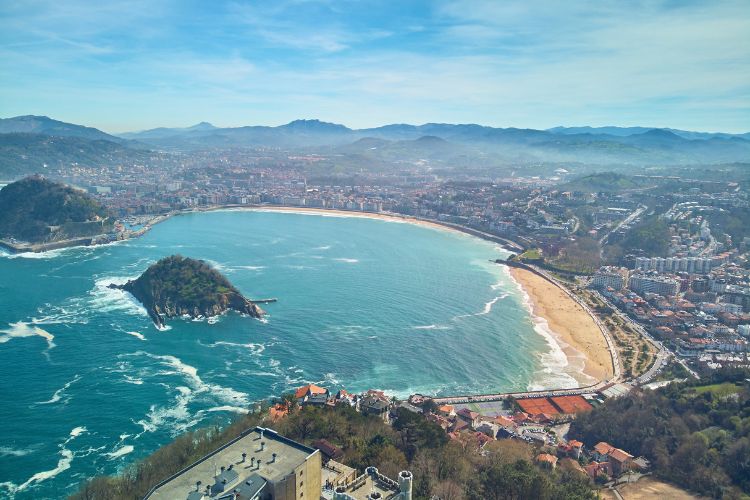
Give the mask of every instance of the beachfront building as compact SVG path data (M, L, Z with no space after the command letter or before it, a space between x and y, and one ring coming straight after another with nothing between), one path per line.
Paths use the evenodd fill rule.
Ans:
M321 491L322 464L320 451L303 445L280 435L270 429L257 427L245 431L238 437L171 477L158 484L145 496L144 500L206 500L210 499L245 500L290 500L319 499Z
M618 291L623 289L627 280L627 271L614 267L601 267L592 278L591 287L597 289L601 289L605 290L611 288Z
M680 284L677 280L663 276L655 275L634 274L630 276L628 284L629 288L633 291L640 294L651 293L667 297L677 295L680 289Z

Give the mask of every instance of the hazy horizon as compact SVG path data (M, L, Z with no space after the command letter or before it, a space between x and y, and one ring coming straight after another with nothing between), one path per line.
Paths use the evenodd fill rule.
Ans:
M205 120L221 127L255 124L279 125L307 116L360 129L393 123L476 123L490 126L544 129L560 126L631 126L739 133L750 131L750 44L738 43L750 29L747 3L731 0L705 4L694 2L646 2L635 7L614 2L581 2L564 6L549 2L499 3L479 0L400 3L363 1L344 5L328 1L222 2L178 6L168 1L90 3L75 1L63 4L42 0L0 7L0 87L5 98L0 111L5 116L36 114L117 133L163 127L185 127Z

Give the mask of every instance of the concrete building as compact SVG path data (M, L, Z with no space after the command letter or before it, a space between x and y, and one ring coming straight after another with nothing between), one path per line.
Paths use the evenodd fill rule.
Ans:
M271 429L257 427L245 431L238 437L171 477L156 485L144 498L151 500L206 500L210 499L233 500L300 500L320 498L322 465L320 452L279 435Z
M591 286L597 289L604 289L611 288L618 291L623 289L627 280L627 273L623 270L616 268L604 267L599 269L592 279Z
M648 293L652 293L663 296L676 296L680 289L680 284L677 280L661 276L653 276L638 274L630 276L628 284L629 288L635 292L641 294Z

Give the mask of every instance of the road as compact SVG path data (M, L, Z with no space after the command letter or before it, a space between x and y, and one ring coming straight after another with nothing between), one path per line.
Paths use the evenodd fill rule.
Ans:
M603 252L603 248L606 244L611 234L619 230L623 225L628 224L634 220L638 217L649 208L644 205L640 205L637 209L607 233L599 240L599 244Z
M656 358L651 367L643 374L632 381L638 385L642 385L648 383L659 374L664 366L670 358L673 358L679 363L695 378L699 378L698 374L687 366L684 360L677 356L664 346L663 343L654 338L638 323L628 316L597 291L592 292L609 307L613 310L618 317L649 341L658 350Z

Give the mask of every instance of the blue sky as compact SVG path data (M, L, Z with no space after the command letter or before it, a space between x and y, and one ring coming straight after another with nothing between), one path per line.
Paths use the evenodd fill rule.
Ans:
M5 0L0 3L0 115L41 114L114 132L165 126L186 126L205 120L222 127L255 124L279 125L298 118L317 118L359 128L392 123L448 122L538 128L566 125L637 125L734 132L750 132L750 1L722 1L464 1L334 1L290 0L264 1L79 0Z

